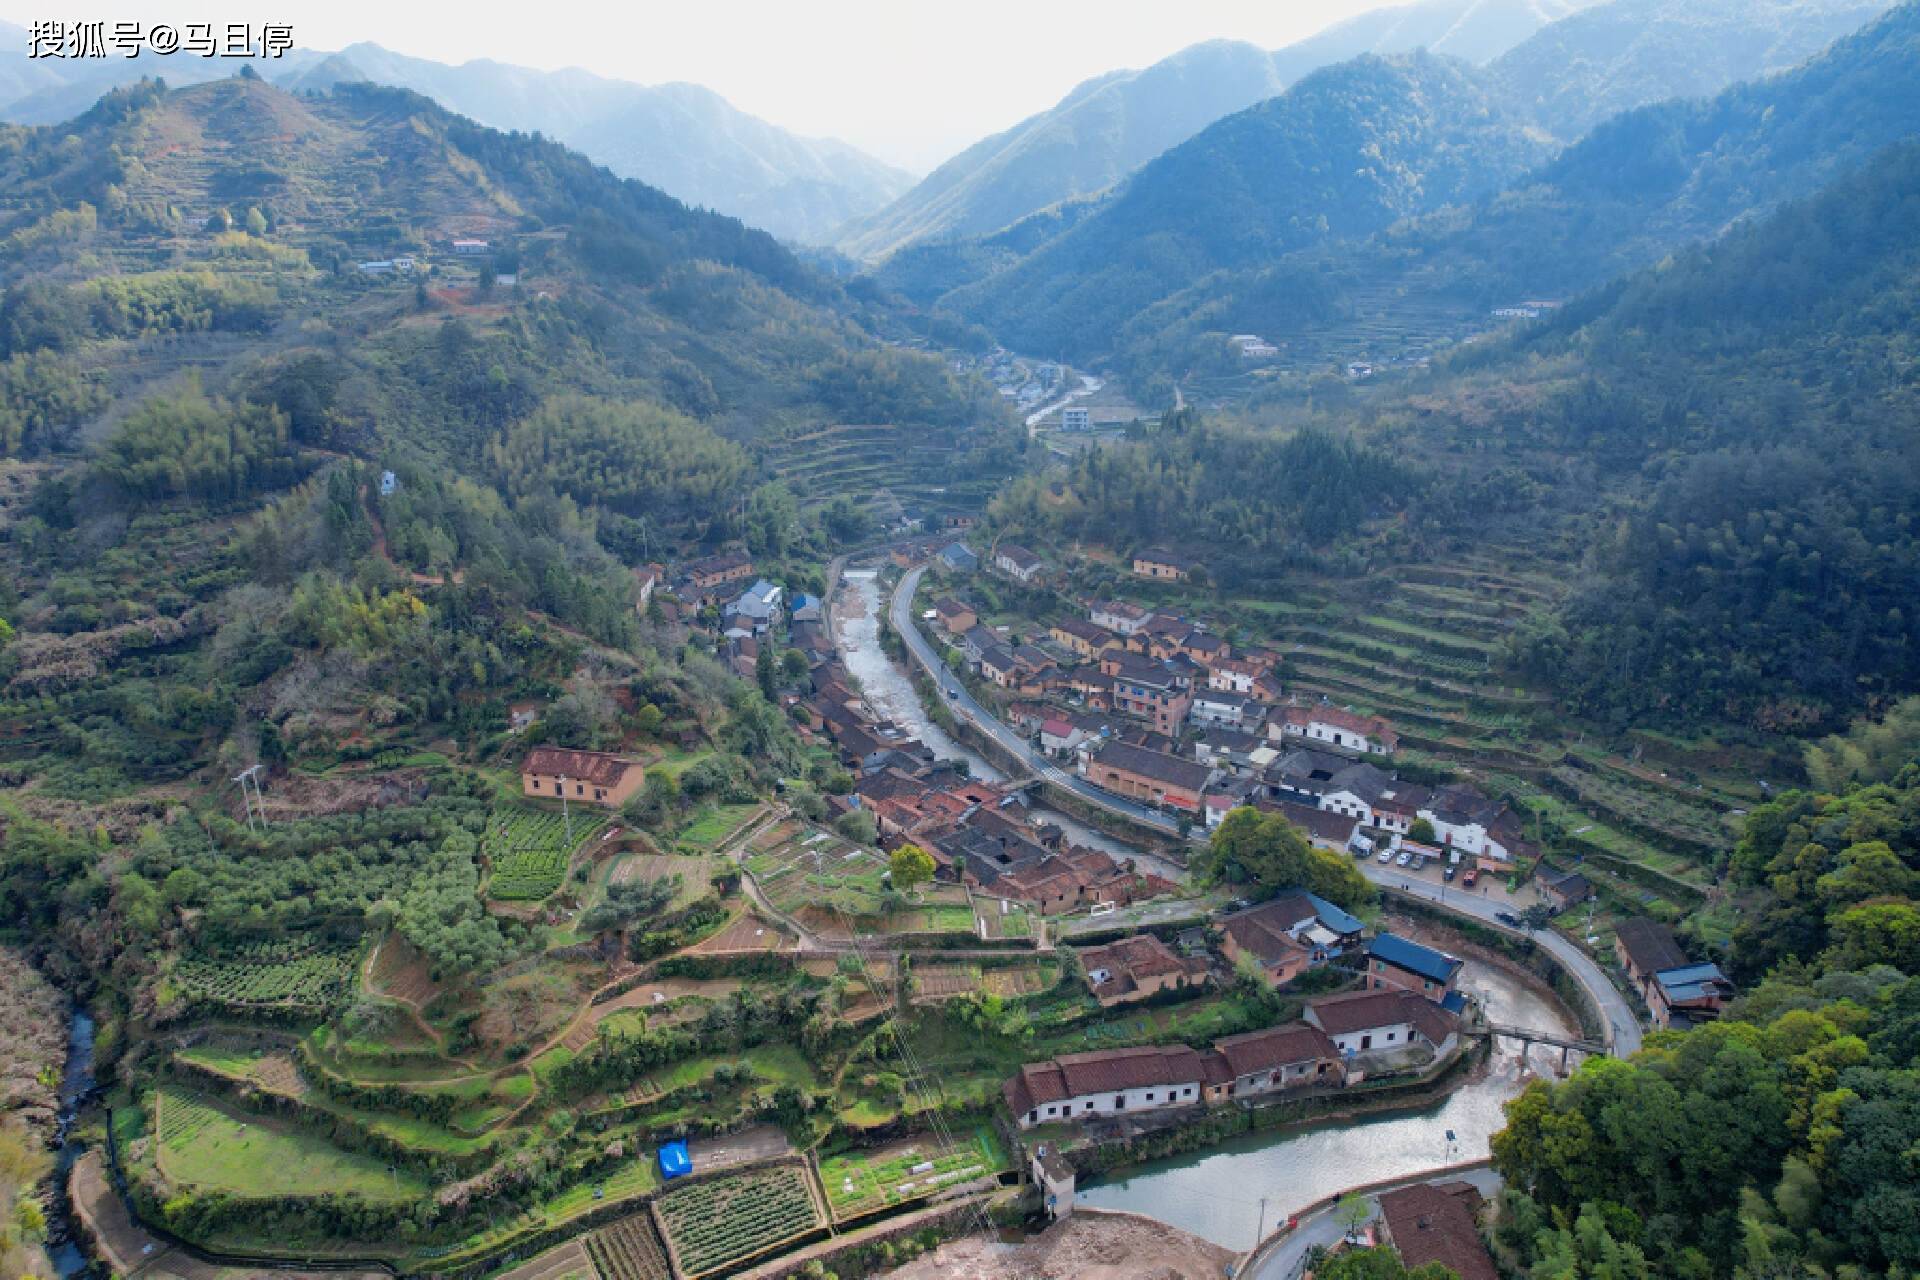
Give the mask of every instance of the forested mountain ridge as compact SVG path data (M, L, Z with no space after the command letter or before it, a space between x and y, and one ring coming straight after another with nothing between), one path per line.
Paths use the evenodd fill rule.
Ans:
M646 86L572 70L546 72L481 58L456 66L403 55L363 41L333 54L297 49L262 70L283 88L324 91L338 84L366 81L422 93L448 110L497 129L541 133L632 179L636 177L692 205L710 207L790 240L817 241L847 219L883 205L910 186L910 176L837 140L803 138L740 111L709 90L688 83ZM226 75L222 64L194 59L27 60L24 31L19 36L0 49L0 119L29 124L54 124L80 113L105 91L149 74L188 84Z
M985 326L1010 347L1084 358L1100 353L1124 320L1210 269L1263 261L1323 240L1362 237L1398 220L1492 191L1546 156L1546 144L1483 92L1464 65L1422 53L1394 59L1365 57L1315 73L1279 97L1225 119L1148 164L1090 214L1007 269L947 296L941 304Z
M1067 350L1086 361L1106 357L1138 387L1238 359L1223 343L1227 332L1258 332L1308 351L1347 347L1342 359L1385 360L1396 352L1368 349L1350 335L1401 325L1390 300L1448 314L1444 329L1471 330L1492 306L1527 297L1551 298L1599 283L1770 202L1803 194L1911 128L1910 79L1898 74L1907 49L1905 21L1893 13L1823 50L1826 36L1849 30L1882 7L1874 3L1661 6L1657 21L1630 0L1613 0L1551 24L1487 69L1456 66L1458 75L1517 127L1537 134L1536 172L1504 174L1506 190L1437 216L1419 214L1370 240L1337 234L1253 253L1201 249L1134 269L1114 296L1082 299ZM1079 283L1078 256L1065 248L1076 239L1123 242L1146 234L1126 206L1145 169L1116 189L996 235L916 245L874 271L874 281L924 306L945 306L988 325L1014 322L1006 338L1052 342L1054 326L1033 323L1026 310ZM1228 118L1162 157L1209 156L1222 170L1259 168L1267 138L1245 131L1233 138ZM1570 104L1600 102L1637 106L1551 160L1556 131L1579 129ZM1816 53L1805 66L1725 91L1710 101L1641 102L1764 72L1802 53ZM1699 164L1698 191L1670 191L1656 209L1646 175L1656 155L1670 175ZM1804 140L1794 120L1834 132L1831 148ZM1560 191L1584 165L1592 171L1592 189ZM1712 171L1750 163L1751 175L1715 177ZM1654 132L1685 117L1674 136L1654 138ZM1701 45L1717 51L1712 59L1692 56ZM1861 127L1846 134L1856 109Z
M1835 40L1857 30L1890 6L1883 0L1608 0L1548 25L1488 64L1486 71L1518 111L1565 141L1573 142L1611 116L1655 101L1713 95L1733 84L1790 70Z
M1572 0L1422 0L1360 14L1313 36L1270 53L1243 42L1219 40L1188 47L1144 69L1115 71L1080 84L1053 107L972 146L948 161L890 205L853 222L836 237L836 247L859 260L878 261L921 243L988 235L1062 201L1093 195L1217 120L1276 95L1321 67L1367 54L1405 54L1421 48L1477 62L1493 57L1558 18L1581 7Z

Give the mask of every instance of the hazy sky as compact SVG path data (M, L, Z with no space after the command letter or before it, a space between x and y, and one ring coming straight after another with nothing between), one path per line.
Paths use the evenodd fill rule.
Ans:
M627 5L556 0L536 5L375 3L370 0L270 0L252 7L221 0L155 5L61 5L51 10L0 0L0 15L24 27L34 17L185 22L288 22L298 47L329 50L367 39L399 52L453 63L483 57L546 69L579 66L600 74L649 84L679 80L707 85L744 110L801 134L839 137L903 167L924 171L967 144L1052 104L1080 80L1115 68L1145 65L1191 43L1224 36L1275 49L1385 0L972 0L932 4L926 0L637 0Z

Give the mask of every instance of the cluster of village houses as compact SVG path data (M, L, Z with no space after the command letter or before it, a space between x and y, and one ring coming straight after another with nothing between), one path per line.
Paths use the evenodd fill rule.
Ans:
M1212 827L1242 804L1283 813L1325 848L1356 849L1381 842L1499 874L1535 852L1518 811L1466 784L1430 787L1401 780L1381 765L1400 745L1390 723L1325 702L1290 699L1275 672L1281 655L1262 646L1239 651L1203 623L1118 600L1085 601L1085 616L1065 617L1023 639L984 623L957 589L936 599L926 617L983 682L1000 690L1007 721L1101 788ZM1199 566L1174 552L1150 548L1133 554L1130 571L1145 580L1176 581L1193 577ZM1025 548L1001 542L993 548L992 570L1024 584L1046 573L1046 563ZM1411 845L1406 836L1420 818L1433 826L1435 845Z
M1339 1088L1374 1073L1420 1067L1449 1058L1458 1050L1467 1002L1455 986L1463 962L1453 956L1387 932L1368 937L1359 919L1317 896L1298 889L1217 919L1220 955L1239 971L1255 970L1267 981L1282 986L1312 969L1333 965L1360 978L1361 989L1308 1000L1301 1020L1218 1040L1206 1051L1182 1045L1093 1051L1028 1063L1002 1089L1009 1111L1020 1128L1251 1100L1290 1090ZM1183 936L1176 947L1143 932L1077 952L1088 988L1104 1007L1134 1002L1209 981L1213 967L1198 937Z

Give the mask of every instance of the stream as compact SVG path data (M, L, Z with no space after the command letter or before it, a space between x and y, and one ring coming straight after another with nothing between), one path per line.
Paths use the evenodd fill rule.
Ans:
M84 1009L76 1007L72 1017L68 1053L59 1093L59 1111L54 1138L56 1152L54 1194L50 1197L48 1251L60 1280L72 1280L85 1274L90 1263L75 1233L72 1206L67 1193L68 1172L83 1148L71 1137L79 1112L92 1100L96 1087L94 1075L94 1021Z
M1078 1199L1089 1206L1142 1213L1236 1250L1251 1248L1260 1230L1338 1190L1488 1156L1491 1135L1504 1126L1504 1102L1517 1095L1531 1074L1553 1072L1559 1051L1536 1047L1524 1063L1516 1042L1498 1039L1487 1065L1441 1102L1418 1112L1403 1112L1234 1139L1205 1151L1144 1164L1079 1188ZM965 758L976 776L997 780L1005 774L931 721L906 674L882 650L878 636L884 596L873 571L845 574L835 628L843 660L874 709L920 738L939 758ZM1469 959L1458 981L1461 991L1479 998L1492 1021L1546 1031L1578 1032L1556 1005L1510 973ZM1123 856L1135 856L1171 878L1185 879L1183 870L1048 808L1034 807L1033 814L1062 826L1073 840Z

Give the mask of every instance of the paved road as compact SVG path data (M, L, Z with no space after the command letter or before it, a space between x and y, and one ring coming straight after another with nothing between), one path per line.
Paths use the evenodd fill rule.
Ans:
M1370 858L1357 863L1369 879L1509 933L1528 936L1562 961L1594 1000L1608 1024L1606 1039L1616 1056L1625 1057L1640 1049L1642 1033L1635 1011L1605 973L1579 946L1553 930L1527 931L1510 928L1495 918L1497 912L1515 910L1503 894L1480 894L1405 875L1390 865L1382 866Z
M968 693L961 681L947 668L915 624L911 614L911 603L924 569L916 568L903 575L895 590L890 605L891 624L902 637L918 665L929 673L940 689L942 700L956 716L967 721L1037 774L1101 808L1171 835L1177 835L1178 823L1166 815L1111 794L1059 766L998 719Z
M889 604L892 623L918 664L934 678L948 707L1042 776L1099 807L1169 834L1177 834L1177 824L1165 815L1110 794L1078 776L1060 769L979 703L947 668L916 626L911 614L911 603L924 569L914 569L903 575ZM1608 1024L1607 1039L1617 1056L1627 1057L1641 1046L1641 1029L1633 1009L1599 966L1577 945L1549 929L1529 935L1565 963L1602 1012ZM1497 911L1511 909L1503 896L1498 900L1399 875L1367 858L1358 864L1370 880L1394 887L1407 884L1407 892L1499 929L1508 928L1494 918ZM950 688L957 696L945 696Z
M1264 1253L1256 1255L1244 1275L1252 1280L1292 1280L1301 1271L1308 1250L1316 1246L1330 1246L1342 1237L1345 1229L1334 1216L1337 1203L1305 1216L1291 1234ZM1503 1184L1499 1175L1490 1169L1481 1168L1455 1173L1416 1178L1402 1185L1423 1181L1467 1181L1473 1183L1489 1200L1497 1196ZM1379 1215L1377 1196L1369 1193L1367 1200L1375 1218Z

